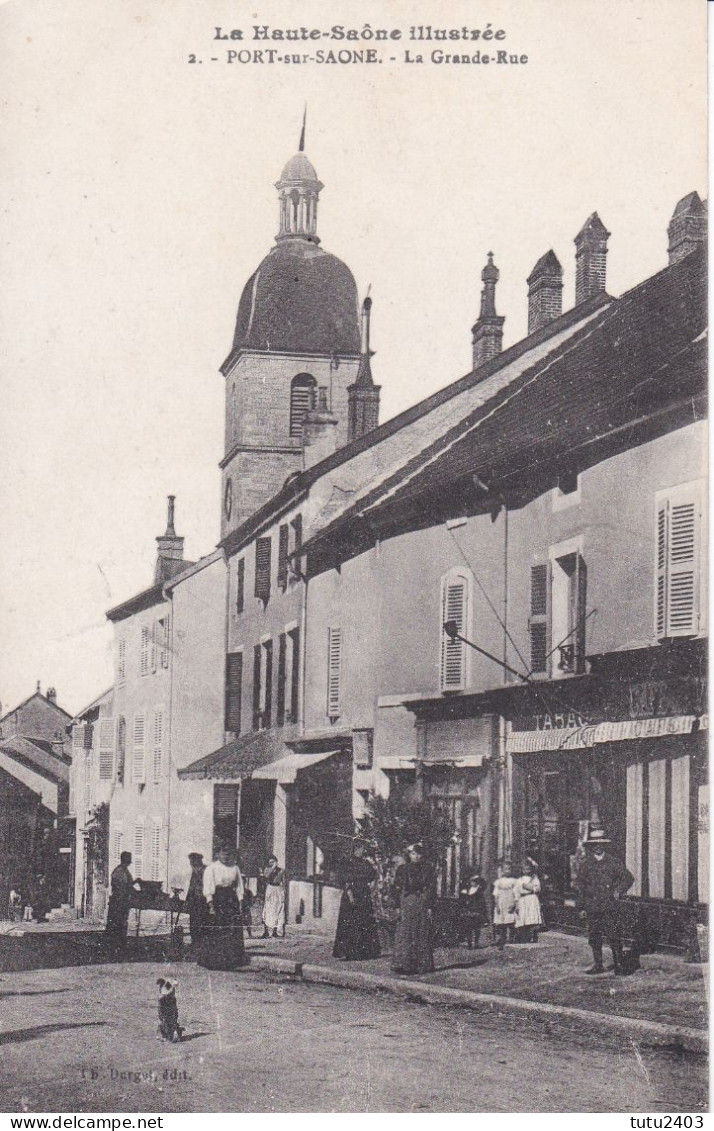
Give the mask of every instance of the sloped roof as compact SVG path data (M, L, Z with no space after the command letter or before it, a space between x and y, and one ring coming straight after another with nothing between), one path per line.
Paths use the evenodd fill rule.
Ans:
M62 714L68 719L72 718L71 714L68 712L57 703L49 699L39 691L36 691L22 702L5 713L0 719L0 724L6 719L29 704L35 699L39 699L44 705Z
M202 780L207 779L234 782L251 774L253 770L270 762L274 755L269 743L268 731L261 731L256 733L244 735L179 770L177 775L184 780Z
M60 759L54 752L51 744L40 739L32 739L20 737L14 737L0 742L0 751L8 757L33 770L47 779L57 784L68 784L70 763Z

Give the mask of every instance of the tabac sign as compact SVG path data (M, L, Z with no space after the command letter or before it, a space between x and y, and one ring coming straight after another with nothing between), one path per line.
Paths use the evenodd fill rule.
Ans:
M575 726L565 725L511 731L507 738L506 748L508 753L529 753L541 751L562 751L590 748L598 744L632 740L649 739L691 733L697 720L695 715L686 715L594 723L584 723ZM563 716L564 721L570 721L568 716Z

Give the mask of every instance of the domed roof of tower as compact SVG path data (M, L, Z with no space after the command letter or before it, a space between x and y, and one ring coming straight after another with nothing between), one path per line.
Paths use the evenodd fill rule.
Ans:
M280 179L281 182L290 181L307 181L318 182L317 172L311 162L304 152L298 152L288 161L283 170Z
M360 330L357 287L352 273L342 261L322 249L308 238L294 238L279 242L264 259L245 287L240 300L232 350L241 348L281 352L333 355L360 355Z

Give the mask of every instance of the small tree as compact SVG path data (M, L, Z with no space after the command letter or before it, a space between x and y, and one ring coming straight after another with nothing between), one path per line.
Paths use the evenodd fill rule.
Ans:
M371 791L364 816L357 822L357 837L375 863L378 872L375 896L375 909L378 917L387 924L396 920L396 908L393 890L396 869L406 847L417 840L423 844L428 858L436 862L445 849L456 838L456 828L444 811L433 807L428 802L408 803L396 795L386 799Z

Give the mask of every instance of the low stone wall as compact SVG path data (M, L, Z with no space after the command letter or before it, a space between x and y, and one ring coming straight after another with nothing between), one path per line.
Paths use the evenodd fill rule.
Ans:
M300 922L324 933L334 933L336 928L342 889L323 884L318 884L305 880L290 880L289 885L288 912L287 918L289 923Z

